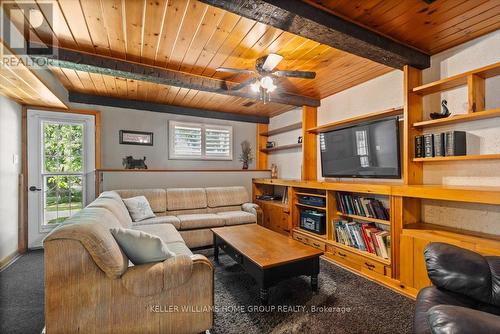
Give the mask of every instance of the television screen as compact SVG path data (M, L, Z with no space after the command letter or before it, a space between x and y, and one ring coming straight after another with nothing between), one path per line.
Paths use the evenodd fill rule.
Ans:
M396 117L365 123L320 134L320 144L322 171L323 177L345 177L368 178L400 178L400 164L399 133L398 118Z

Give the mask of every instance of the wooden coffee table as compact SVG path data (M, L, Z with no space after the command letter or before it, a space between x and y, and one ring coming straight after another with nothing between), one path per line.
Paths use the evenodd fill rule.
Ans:
M319 258L323 252L265 228L256 224L221 227L212 229L214 236L214 262L219 263L218 257L220 248L249 273L258 283L260 287L260 299L263 304L267 304L268 300L269 287L281 281L295 276L306 275L311 277L311 285L313 292L318 290Z

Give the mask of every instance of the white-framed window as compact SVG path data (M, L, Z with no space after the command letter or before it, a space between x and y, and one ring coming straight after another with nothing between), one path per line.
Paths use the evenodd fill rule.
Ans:
M169 121L169 159L175 159L198 160L233 160L233 131L232 126L198 123Z

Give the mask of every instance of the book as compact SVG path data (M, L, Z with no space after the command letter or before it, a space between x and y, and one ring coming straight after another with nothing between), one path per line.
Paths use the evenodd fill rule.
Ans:
M446 132L444 137L445 141L444 146L445 144L445 156L457 156L466 155L466 132L462 131L450 131Z
M359 222L353 221L349 222L345 220L338 220L333 223L336 242L385 258L390 258L390 231L384 230L386 226L379 226L375 223Z
M423 136L421 135L417 135L419 136L415 136L415 156L416 158L420 158L424 157L424 149Z
M438 133L433 135L434 156L445 156L444 136L444 133Z
M423 136L424 146L424 157L433 157L434 155L433 136L433 134L426 134Z
M375 218L385 220L390 220L389 212L382 202L378 199L365 197L351 194L349 193L344 193L336 192L337 204L337 210L342 213L352 215L356 215L365 217L370 218Z

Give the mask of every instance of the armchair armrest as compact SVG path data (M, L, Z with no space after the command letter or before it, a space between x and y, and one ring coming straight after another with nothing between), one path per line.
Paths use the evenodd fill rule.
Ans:
M194 266L208 266L209 270L213 273L213 267L210 261L204 255L178 255L162 262L152 263L130 267L121 278L123 284L128 291L137 296L149 296L158 294L165 290L168 290L182 285L189 281L193 273Z
M433 334L441 334L452 333L456 334L477 333L500 333L500 316L480 311L462 307L449 305L438 305L431 308L428 313L428 320Z
M254 203L243 203L242 206L242 211L248 212L254 214L257 218L257 223L260 225L262 225L263 219L263 212L259 205L258 205Z

